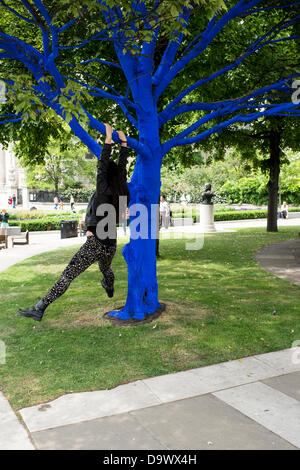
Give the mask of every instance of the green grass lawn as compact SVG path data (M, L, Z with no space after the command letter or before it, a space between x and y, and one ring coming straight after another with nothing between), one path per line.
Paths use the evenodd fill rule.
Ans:
M204 248L198 251L185 251L185 240L160 240L161 258L158 263L159 298L167 304L167 309L157 321L134 328L115 328L102 318L103 313L125 303L127 285L126 266L121 254L121 243L113 263L116 279L115 298L108 299L100 284L101 277L96 264L74 281L66 294L49 307L41 323L23 318L17 312L17 308L30 306L45 293L56 280L78 247L57 250L25 260L0 274L0 337L7 345L7 360L5 365L0 365L0 387L15 409L54 399L63 393L112 388L123 383L158 375L202 366L254 354L290 347L293 341L300 338L300 287L275 277L261 269L252 257L260 246L298 237L299 227L285 227L278 233L267 234L265 229L245 229L232 233L206 234ZM272 316L274 308L279 313Z

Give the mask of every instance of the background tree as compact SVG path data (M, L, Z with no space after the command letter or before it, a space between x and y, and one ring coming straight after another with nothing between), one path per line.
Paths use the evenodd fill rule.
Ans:
M94 187L96 166L93 160L87 159L87 150L78 139L68 132L65 132L65 138L58 141L51 138L47 147L42 163L28 162L27 156L20 158L20 163L26 166L26 173L27 185L32 188L39 189L47 189L54 190L57 195L61 194L62 190L69 188L83 188L83 183L90 187ZM18 142L18 153L22 153Z
M293 43L300 38L294 31L294 25L298 20L297 2L252 0L228 1L225 10L223 1L171 1L153 1L147 0L132 2L112 0L102 1L37 0L7 1L2 0L0 21L1 77L8 86L8 104L3 107L1 120L4 125L27 120L53 119L59 115L80 140L99 158L101 150L97 134L106 132L104 125L95 109L101 100L112 102L110 112L118 106L130 124L129 147L138 154L130 186L132 223L139 223L135 218L141 204L148 209L148 218L139 225L144 236L133 240L122 250L128 266L128 295L125 307L119 312L109 312L112 317L141 319L154 312L159 307L155 257L156 213L151 206L157 204L160 188L160 170L163 157L174 148L196 143L237 123L248 123L266 116L297 116L300 108L291 101L293 82L299 74L288 72L279 78L268 77L255 86L251 82L244 93L236 93L236 87L226 92L222 100L195 100L194 90L216 87L214 81L243 66L247 59L265 47L274 47L283 42ZM187 79L196 58L205 61L207 51L216 46L216 41L229 28L240 29L256 15L262 19L274 11L280 11L280 17L271 30L267 29L260 35L254 28L246 49L236 44L236 56L233 63L224 54L222 65L207 75L207 68L199 67L196 81L190 76L190 83L181 80L185 70ZM182 131L164 137L164 126L174 119L189 115L189 122ZM189 25L200 11L201 15L196 35L187 36ZM283 19L287 10L290 16L287 22ZM114 131L113 140L119 142L118 136Z
M231 23L215 41L215 48L208 49L206 55L201 57L201 69L212 74L221 68L225 58L229 62L228 73L222 75L214 81L198 90L193 91L195 99L216 100L223 100L232 96L247 94L249 87L256 88L281 79L287 75L297 74L300 69L300 49L299 42L280 41L272 40L268 47L258 47L253 54L249 54L248 46L255 31L258 36L263 36L264 31L268 31L271 37L276 38L276 28L282 29L286 24L291 23L291 32L296 38L300 33L300 24L299 20L292 22L296 10L289 9L270 8L267 15L252 15L250 20L244 15L239 22ZM275 116L264 116L252 122L245 124L241 122L227 127L222 133L212 135L211 138L196 144L194 150L199 149L213 154L216 159L223 158L228 148L236 147L244 160L249 163L255 168L260 167L268 176L268 210L267 231L277 231L278 186L281 163L286 162L284 149L290 149L298 152L300 148L300 129L297 117L279 115ZM282 98L282 92L278 88L267 95L264 105L268 106L270 102L279 103ZM189 67L184 73L196 79L198 69ZM183 161L187 164L192 163L193 153L183 156ZM241 50L245 52L239 56L240 66L232 68L236 58ZM194 15L191 27L197 29L198 15ZM181 120L180 123L175 129L184 127ZM220 118L216 122L223 122ZM298 4L293 8L299 8Z
M201 164L195 164L187 168L181 166L177 168L176 172L164 165L161 174L162 183L161 192L167 196L172 202L179 202L181 197L189 194L191 203L200 203L204 185L208 181L212 181L214 192L221 197L216 202L225 203L263 205L268 204L268 175L261 169L262 163L266 159L264 154L257 151L257 158L258 164L254 166L253 157L249 163L243 157L239 149L228 149L222 159L215 159L210 155L205 158ZM285 151L284 157L287 162L281 164L280 193L281 201L286 200L288 204L295 205L300 204L300 154L290 151Z
M278 231L277 221L277 217L279 198L279 183L280 169L282 165L288 163L287 154L286 150L300 151L300 131L297 119L289 119L279 116L277 117L269 118L258 121L244 128L238 128L226 131L222 137L226 142L227 145L234 145L239 151L244 161L249 161L254 168L260 168L268 177L267 187L268 189L268 208L267 231L272 232ZM300 185L298 190L300 193Z

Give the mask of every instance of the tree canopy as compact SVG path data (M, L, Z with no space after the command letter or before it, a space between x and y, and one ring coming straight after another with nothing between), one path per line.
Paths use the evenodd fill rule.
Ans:
M297 57L294 52L299 53L299 24L297 10L300 2L264 1L228 1L225 8L224 1L173 1L170 9L170 2L78 1L74 0L38 1L7 0L0 2L1 19L0 23L2 55L1 53L0 76L7 83L9 103L5 106L0 130L2 143L18 138L23 139L24 153L28 149L33 157L41 158L50 135L59 138L61 127L57 115L63 115L68 122L75 115L83 128L88 122L90 135L104 127L90 123L88 111L98 120L107 121L113 110L115 119L125 124L132 135L136 135L136 108L130 104L131 92L123 65L115 55L122 54L123 63L127 55L141 56L147 47L152 47L154 65L157 69L152 79L159 105L166 108L160 114L161 135L168 135L180 120L183 127L193 118L198 121L190 133L191 143L203 140L206 135L220 135L209 131L217 123L225 130L224 116L231 118L234 112L257 111L268 95L270 111L276 104L276 95L292 93L291 83L299 76ZM59 110L47 103L49 92ZM4 125L8 122L23 122L14 128ZM207 134L197 137L200 116L200 126ZM116 40L124 48L116 52ZM243 122L236 113L233 122ZM164 151L171 150L173 144L169 142ZM40 135L38 147L34 137ZM199 82L199 69L204 76ZM180 143L185 144L189 142L185 137ZM176 54L179 59L172 65ZM210 103L202 103L206 97ZM163 75L169 68L168 77ZM170 63L164 62L167 55ZM185 89L178 94L183 84Z

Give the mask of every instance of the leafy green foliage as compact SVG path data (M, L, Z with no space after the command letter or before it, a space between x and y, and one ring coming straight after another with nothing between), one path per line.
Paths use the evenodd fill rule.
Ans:
M16 147L17 152L20 156L20 161L26 168L26 172L27 186L36 189L47 189L54 190L61 193L62 189L70 187L81 187L85 184L91 185L95 185L96 163L94 160L88 160L85 158L87 154L86 147L69 132L66 130L59 140L50 139L41 163L34 164L24 156L19 143Z
M173 201L179 201L181 196L189 196L192 203L199 203L202 192L206 181L212 183L213 191L221 197L223 202L240 204L245 203L259 205L268 203L268 193L267 186L268 176L260 169L260 165L254 166L250 165L240 152L231 149L226 152L222 160L215 160L206 154L202 157L203 161L202 165L195 165L190 168L178 167L175 169L164 166L162 169L162 185L161 192ZM282 171L280 181L280 189L282 200L286 200L289 203L297 205L300 204L300 154L286 151L286 163L282 165ZM259 159L264 160L261 154Z

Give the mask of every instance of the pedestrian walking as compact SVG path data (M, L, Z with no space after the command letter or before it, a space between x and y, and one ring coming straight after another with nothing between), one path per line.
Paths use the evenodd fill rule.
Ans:
M129 216L129 211L128 207L126 207L125 214L123 214L122 220L123 218L122 225L124 235L126 235L127 234L127 230L128 222L130 215Z
M70 200L71 211L74 212L75 212L74 206L75 202L73 195L71 195Z
M0 214L0 235L4 234L3 233L3 229L4 229L4 233L6 236L7 232L7 228L9 227L8 221L9 217L9 213L5 210L7 209L2 209L1 213Z
M288 206L286 202L284 201L281 207L281 212L282 216L284 219L288 219Z
M170 220L170 211L168 202L166 200L164 195L161 196L160 209L160 229L162 226L163 225L165 229L168 229Z

